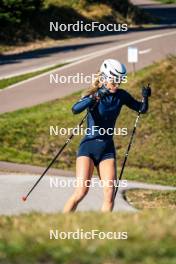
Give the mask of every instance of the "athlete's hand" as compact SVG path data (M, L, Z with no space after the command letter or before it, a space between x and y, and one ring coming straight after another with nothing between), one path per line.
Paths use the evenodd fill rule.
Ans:
M110 93L109 90L104 86L106 85L101 85L103 86L99 89L98 90L96 94L97 97L101 99Z
M97 91L96 93L90 95L90 99L91 97L94 103L99 101L100 100L100 96L99 98Z
M151 95L151 86L150 88L149 83L147 87L143 87L142 90L142 96L145 97L150 97Z
M96 102L100 101L101 97L99 95L97 91L93 96L93 97Z

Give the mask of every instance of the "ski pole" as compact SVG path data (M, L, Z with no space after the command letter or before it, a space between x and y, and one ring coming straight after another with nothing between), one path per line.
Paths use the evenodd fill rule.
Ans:
M124 160L122 166L118 182L121 180L125 167L125 166L128 156L133 140L136 130L138 121L139 121L140 116L141 112L141 109L139 109L138 114L136 118L133 130L131 136L128 146L126 151ZM114 202L117 194L118 188L119 187L117 183L115 187L114 198ZM148 83L147 88L150 89L149 97L150 95L151 97L151 93L150 83ZM143 100L142 101L143 103Z
M118 182L121 180L124 170L125 166L128 156L133 140L135 133L137 125L138 122L140 117L141 112L140 109L136 118L133 130L131 136L128 146L126 151L124 160L122 166ZM116 184L115 188L114 197L114 201L115 199L117 194L118 188L118 184Z
M70 136L66 141L64 144L60 149L56 155L53 159L49 164L47 168L46 168L42 174L33 186L29 191L26 196L23 196L22 199L24 201L26 201L28 197L31 193L41 180L53 164L62 152L64 149L68 144L74 136L74 135L73 131ZM83 124L89 113L89 112L88 110L86 114L78 125L78 127L81 127L82 123ZM96 106L97 102L97 100L92 107L91 110Z
M136 130L138 121L139 121L140 116L141 112L141 109L139 109L138 114L136 118L133 130L131 136L128 146L126 151L124 160L122 166L118 182L118 184L121 179L125 168L125 167L128 156L133 140ZM119 187L117 183L115 187L114 198L114 202L117 194L118 188ZM150 88L151 90L150 85L148 82L147 88ZM151 91L150 89L150 95L148 96L151 96ZM143 103L143 100L142 101Z

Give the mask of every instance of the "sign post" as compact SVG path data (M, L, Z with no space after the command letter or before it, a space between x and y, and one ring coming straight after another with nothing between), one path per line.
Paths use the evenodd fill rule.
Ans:
M135 63L139 62L138 61L138 48L134 47L128 47L128 63L132 63L133 67L133 75L135 75Z

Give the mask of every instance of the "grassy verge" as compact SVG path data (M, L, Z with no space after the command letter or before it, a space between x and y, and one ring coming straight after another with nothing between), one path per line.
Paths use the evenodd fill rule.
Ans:
M176 191L162 191L144 190L130 190L125 193L126 198L129 202L131 204L136 208L140 209L159 208L165 208L176 209Z
M176 3L176 0L156 0L158 1L165 4L172 4Z
M174 174L175 176L175 135L175 92L176 80L174 76L176 68L176 57L171 57L166 60L144 69L136 74L135 80L130 74L128 81L128 90L136 97L140 100L140 89L141 85L150 82L153 88L153 93L150 102L150 110L148 114L141 117L137 131L135 141L130 152L127 167L135 168L139 179L144 179L150 182L154 179L157 183L172 182L175 186ZM34 164L44 166L50 161L66 139L66 136L49 134L50 126L61 128L75 127L75 126L85 113L79 115L73 115L71 111L71 107L80 97L80 91L64 98L30 108L4 114L0 116L0 142L2 147L0 149L0 160L22 163ZM118 120L117 127L128 127L128 136L118 136L114 137L117 150L119 166L125 152L136 117L136 113L124 107ZM77 147L82 136L76 136L65 150L58 162L55 163L55 167L63 169L75 169L75 160ZM129 172L129 178L132 178L132 173ZM138 172L144 167L143 173Z
M1 79L0 82L0 89L3 89L9 86L23 81L31 78L42 74L58 68L63 66L67 64L66 63L64 64L60 64L40 70L24 74L8 78Z
M174 264L176 259L175 242L176 237L175 220L176 215L174 211L164 210L158 210L152 211L145 210L141 212L133 214L121 213L114 213L104 214L89 212L91 213L79 213L67 215L58 214L54 215L36 214L32 214L13 217L1 217L0 222L0 259L1 263L12 263L16 264L39 263L83 263L87 264L91 263L130 264ZM117 232L127 232L129 238L125 240L110 240L106 239L84 240L60 240L49 239L49 229L68 232L82 229L84 232L94 230L106 232L110 231Z
M175 186L176 185L176 181L175 178L176 174L174 172L170 171L171 172L167 171L167 172L162 169L154 170L146 168L130 167L132 166L127 165L125 169L124 175L123 177L124 179L137 181L149 183L165 185L171 185ZM119 176L120 169L119 167L118 170L118 174ZM129 158L129 160L131 159L131 155ZM130 163L130 161L128 162Z

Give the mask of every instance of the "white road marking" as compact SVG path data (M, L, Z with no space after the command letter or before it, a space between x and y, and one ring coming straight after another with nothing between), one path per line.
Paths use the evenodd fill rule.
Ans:
M31 78L27 80L15 84L8 87L4 89L0 90L0 93L3 93L5 90L13 88L21 84L23 84L45 76L50 74L51 73L59 72L63 70L82 63L109 53L113 51L119 50L123 48L127 47L131 45L137 44L149 41L154 39L161 38L168 36L174 35L176 34L176 30L173 31L165 33L152 35L144 38L139 39L129 42L116 46L115 46L98 51L87 54L89 55L84 55L77 58L81 59L79 60L59 68L42 74ZM76 58L75 59L76 61Z
M32 67L30 71L28 70L20 71L16 73L8 75L2 76L1 75L0 80L9 78L25 74L33 72L38 71L49 68L49 67L53 67L59 63L49 63L42 66L33 68ZM176 24L161 24L163 25L157 24L159 25L153 25L152 28L153 29L160 27L161 28L168 28L169 26L170 30L173 26L173 28L176 27ZM74 57L66 60L60 61L59 62L60 64L65 63L69 63L79 60L79 58L81 58L81 56L79 57ZM100 42L101 44L101 41Z
M148 53L153 49L150 48L145 50L141 50L140 49L139 54L144 54Z

